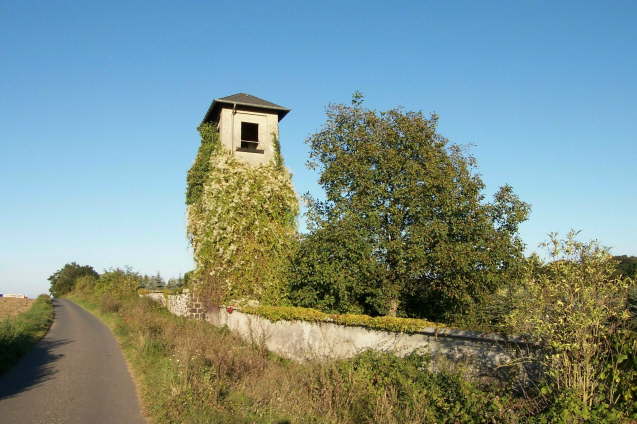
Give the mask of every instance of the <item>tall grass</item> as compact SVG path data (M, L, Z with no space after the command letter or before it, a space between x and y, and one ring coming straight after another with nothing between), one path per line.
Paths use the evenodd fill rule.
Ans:
M176 317L148 299L83 293L73 295L72 299L100 315L113 328L125 351L141 384L143 401L148 415L157 423L403 423L516 423L521 415L518 407L505 395L482 390L453 373L433 373L428 370L428 359L417 354L402 359L389 354L367 352L353 359L322 363L318 362L295 363L270 354L262 346L247 344L226 330L217 328L207 323Z
M0 322L0 373L5 371L18 361L20 357L31 349L31 348L47 331L53 319L53 309L50 297L46 295L40 295L33 304L30 309L16 316L7 318Z

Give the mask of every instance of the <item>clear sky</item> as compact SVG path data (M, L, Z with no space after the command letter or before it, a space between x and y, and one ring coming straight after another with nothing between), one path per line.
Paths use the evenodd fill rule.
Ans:
M49 290L46 277L67 262L75 261L102 269L128 265L141 272L173 277L193 268L185 234L184 179L200 141L195 129L213 99L244 91L293 109L281 123L281 147L298 193L322 194L315 175L304 167L309 151L303 140L323 124L326 104L350 101L353 90L363 91L371 108L386 109L396 106L440 114L440 132L457 144L471 144L489 195L505 182L511 184L522 199L532 204L532 214L520 231L530 253L549 231L583 230L582 239L596 238L619 254L637 255L637 79L637 2L631 1L326 1L315 2L241 1L62 1L0 0L0 292L23 292L32 295Z

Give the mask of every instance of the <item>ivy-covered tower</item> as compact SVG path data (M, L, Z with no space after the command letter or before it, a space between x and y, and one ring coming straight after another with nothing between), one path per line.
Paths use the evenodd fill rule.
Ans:
M202 123L214 123L218 132L221 145L240 160L253 166L258 166L269 162L276 153L276 144L279 132L278 123L291 110L249 94L238 93L226 97L214 99L211 104L204 118Z
M240 93L213 100L199 128L201 144L187 178L186 202L188 222L187 231L193 250L196 269L193 275L193 287L200 297L216 304L241 305L254 301L266 304L280 304L286 297L287 284L286 273L297 242L296 218L299 211L298 200L291 182L291 176L284 164L279 148L278 123L290 110L252 95Z

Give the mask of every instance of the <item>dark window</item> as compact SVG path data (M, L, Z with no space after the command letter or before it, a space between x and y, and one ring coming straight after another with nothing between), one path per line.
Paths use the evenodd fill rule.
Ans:
M246 122L241 122L241 148L248 150L257 150L258 144L258 124Z

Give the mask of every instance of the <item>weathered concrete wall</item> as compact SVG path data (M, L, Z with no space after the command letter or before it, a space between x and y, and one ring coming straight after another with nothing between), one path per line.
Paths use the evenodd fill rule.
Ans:
M322 322L317 323L301 321L283 321L273 322L265 318L235 310L216 307L204 308L200 302L192 302L190 293L186 292L179 295L169 295L166 307L174 314L199 319L203 319L220 328L225 326L248 342L263 344L269 350L289 359L299 360L349 358L366 350L387 351L402 356L415 351L431 355L434 366L447 363L462 364L475 375L488 375L517 373L525 379L532 373L534 367L518 365L514 367L509 366L517 357L526 357L533 351L532 347L518 339L506 339L500 336L446 328L426 328L419 332L412 334L391 332Z
M273 134L278 135L278 115L274 113L260 112L240 110L234 110L227 108L222 108L220 113L219 124L219 131L221 144L228 150L232 152L237 158L252 166L256 166L264 164L271 160L274 155L273 140ZM258 149L264 151L262 153L236 151L241 145L241 122L248 122L258 124L258 138L259 140Z
M154 293L150 293L143 295L161 304L165 307L167 306L167 296L160 292L152 292Z

